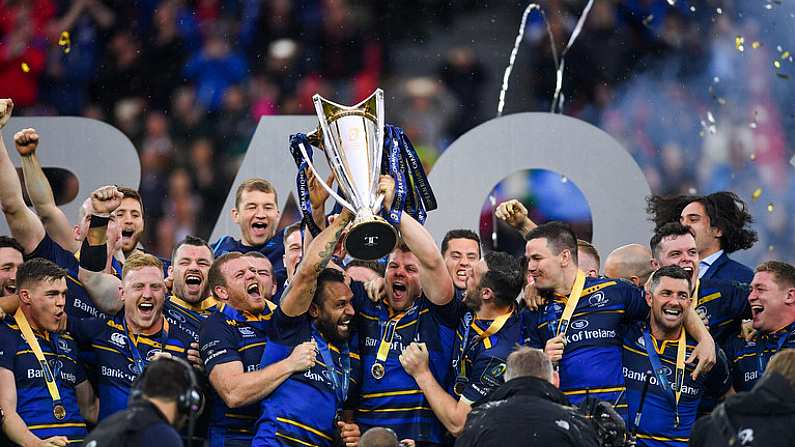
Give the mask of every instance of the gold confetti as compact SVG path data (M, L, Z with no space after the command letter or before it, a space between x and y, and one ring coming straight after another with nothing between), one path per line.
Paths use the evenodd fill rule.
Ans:
M735 40L735 45L737 50L741 52L745 51L744 50L744 39L742 36L738 35Z
M64 54L68 54L71 50L71 46L70 35L68 31L63 31L60 36L58 43L59 46L63 47Z
M755 41L753 42L752 43L752 47L753 49L757 49L757 48L761 47L761 43L759 41Z
M774 205L771 201L769 204L768 202L767 209L768 213L772 213L774 210Z
M781 64L778 60L774 60L773 63L773 64L777 70L781 68Z
M28 64L24 62L21 63L21 68L23 72L28 73L30 70L30 68Z
M753 191L752 196L752 201L757 201L761 196L763 192L763 188L760 187Z
M781 59L783 60L791 58L790 57L790 52L788 51L784 51L781 55Z

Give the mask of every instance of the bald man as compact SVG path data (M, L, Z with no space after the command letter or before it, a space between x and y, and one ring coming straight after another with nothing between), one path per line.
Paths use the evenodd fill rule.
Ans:
M388 428L382 427L373 427L365 432L360 439L357 447L398 447L400 444L394 431Z
M643 245L637 244L627 244L612 251L605 260L604 273L606 277L624 279L632 282L639 287L645 284L652 272L650 261L652 254L649 248Z

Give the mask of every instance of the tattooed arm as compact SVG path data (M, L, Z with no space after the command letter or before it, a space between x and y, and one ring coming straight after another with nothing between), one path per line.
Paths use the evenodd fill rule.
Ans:
M299 267L283 295L279 304L284 314L288 316L298 316L307 312L311 303L315 290L317 277L327 265L331 257L344 229L354 216L350 211L344 210L336 219L312 240L308 247Z

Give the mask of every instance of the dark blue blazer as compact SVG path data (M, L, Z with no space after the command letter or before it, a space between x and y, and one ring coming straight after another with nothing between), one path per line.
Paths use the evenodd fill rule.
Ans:
M712 279L728 281L736 281L746 283L751 283L754 273L750 268L738 262L733 260L724 252L709 268L701 279Z

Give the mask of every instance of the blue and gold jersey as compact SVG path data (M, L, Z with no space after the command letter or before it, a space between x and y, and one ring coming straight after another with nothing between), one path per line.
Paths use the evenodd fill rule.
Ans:
M213 252L216 258L226 253L233 252L247 253L253 251L258 251L267 257L271 261L273 272L273 279L277 286L277 290L271 299L277 305L285 286L285 282L287 278L286 269L283 263L283 257L285 252L283 239L284 230L282 229L277 231L275 235L261 246L248 246L230 236L224 236L212 245Z
M163 314L171 325L179 325L182 329L193 337L198 343L201 323L205 320L213 313L217 310L218 304L214 298L210 297L195 305L184 301L178 298L173 294L164 302Z
M275 306L270 303L265 312L261 316L245 315L225 303L220 303L218 307L218 311L211 315L202 323L199 337L200 341L200 351L207 375L218 365L233 362L241 362L244 372L252 372L260 369L260 363L267 339L266 338ZM229 408L212 386L208 402L210 415L209 441L211 446L222 446L228 443L241 444L250 444L254 433L254 425L259 412L259 402L234 409Z
M696 306L696 311L700 316L705 317L708 321L709 330L716 343L723 348L729 340L736 338L740 331L742 319L751 317L750 306L747 300L750 290L747 285L743 283L714 280L702 280L697 283L698 293L698 300Z
M758 333L752 341L746 341L745 339L737 338L730 340L726 348L726 352L732 372L732 383L735 391L750 391L762 375L770 359L775 353L785 349L795 349L795 322L783 328L770 334Z
M613 403L620 414L626 412L626 403L622 401L624 389L621 354L622 330L625 324L645 320L649 312L642 289L623 281L605 278L586 278L584 288L565 335L567 343L559 366L560 388L575 405L581 402L587 395ZM543 349L547 341L555 336L567 300L565 296L554 295L539 311L523 310L526 344Z
M319 352L315 365L307 371L293 374L261 402L256 434L252 443L254 447L291 445L327 447L332 445L336 435L335 416L344 406L343 389L347 388L347 396L356 396L359 392L356 388L360 382L360 370L359 357L353 343L349 346L328 342L317 330L307 314L297 317L287 317L278 307L274 313L272 328L273 334L266 345L260 366L262 368L286 358L298 344L315 339ZM333 365L326 362L327 356Z
M642 417L637 432L637 445L653 447L674 446L683 447L687 446L690 433L697 417L699 404L704 393L708 391L715 395L723 395L729 388L729 371L725 355L719 350L718 362L706 376L703 375L694 381L691 377L695 365L685 365L683 380L678 405L674 404L675 400L673 392L664 390L659 383L650 359L644 335L646 328L645 323L636 323L628 326L624 335L623 348L623 375L625 379L628 408L627 429L632 429L647 375L651 372L650 383L642 411ZM671 385L667 390L674 390L676 379L676 363L679 340L667 340L659 341L649 335L667 381ZM686 340L685 359L691 354L697 344L689 335ZM679 425L675 424L678 407Z
M79 260L75 254L63 248L45 234L43 239L29 257L40 257L49 260L63 268L67 271L67 282L68 290L65 311L70 318L110 318L98 310L83 285L78 279L79 269ZM112 262L115 275L120 276L122 265L114 258Z
M81 358L94 370L97 377L97 388L100 400L99 420L127 407L129 393L132 383L155 354L163 351L182 358L186 358L186 350L193 341L193 337L178 326L170 325L166 319L160 332L154 335L129 335L125 329L124 315L123 310L113 318L108 320L94 319L69 319L69 329L81 349ZM140 364L135 360L140 357Z
M13 318L9 316L0 323L0 367L10 370L15 378L17 401L16 411L33 434L42 439L54 436L66 436L72 445L80 445L87 433L85 421L81 415L78 407L75 387L86 379L84 372L78 361L78 347L69 333L57 334L35 334L45 358L48 362L61 398L62 403L66 410L66 416L61 420L56 419L53 410L53 400L49 392L42 368Z
M353 291L362 368L362 383L355 419L363 432L374 426L387 426L393 429L400 439L412 439L416 441L437 444L444 440L444 428L435 416L427 400L414 379L402 367L398 357L411 342L425 342L429 352L429 366L434 377L444 388L449 382L449 372L456 319L444 318L445 313L455 312L453 303L443 307L435 306L424 296L419 297L409 310L395 314L385 302L372 303L360 283L353 282L351 287ZM383 377L377 379L372 372L382 340L391 341L386 358L377 362L383 369Z
M451 382L448 388L453 396L462 398L471 403L476 402L486 397L496 388L503 384L507 357L523 340L523 329L520 315L515 308L501 318L490 320L477 319L462 301L453 301L452 307L459 323L455 335L453 350L453 359L451 363Z

